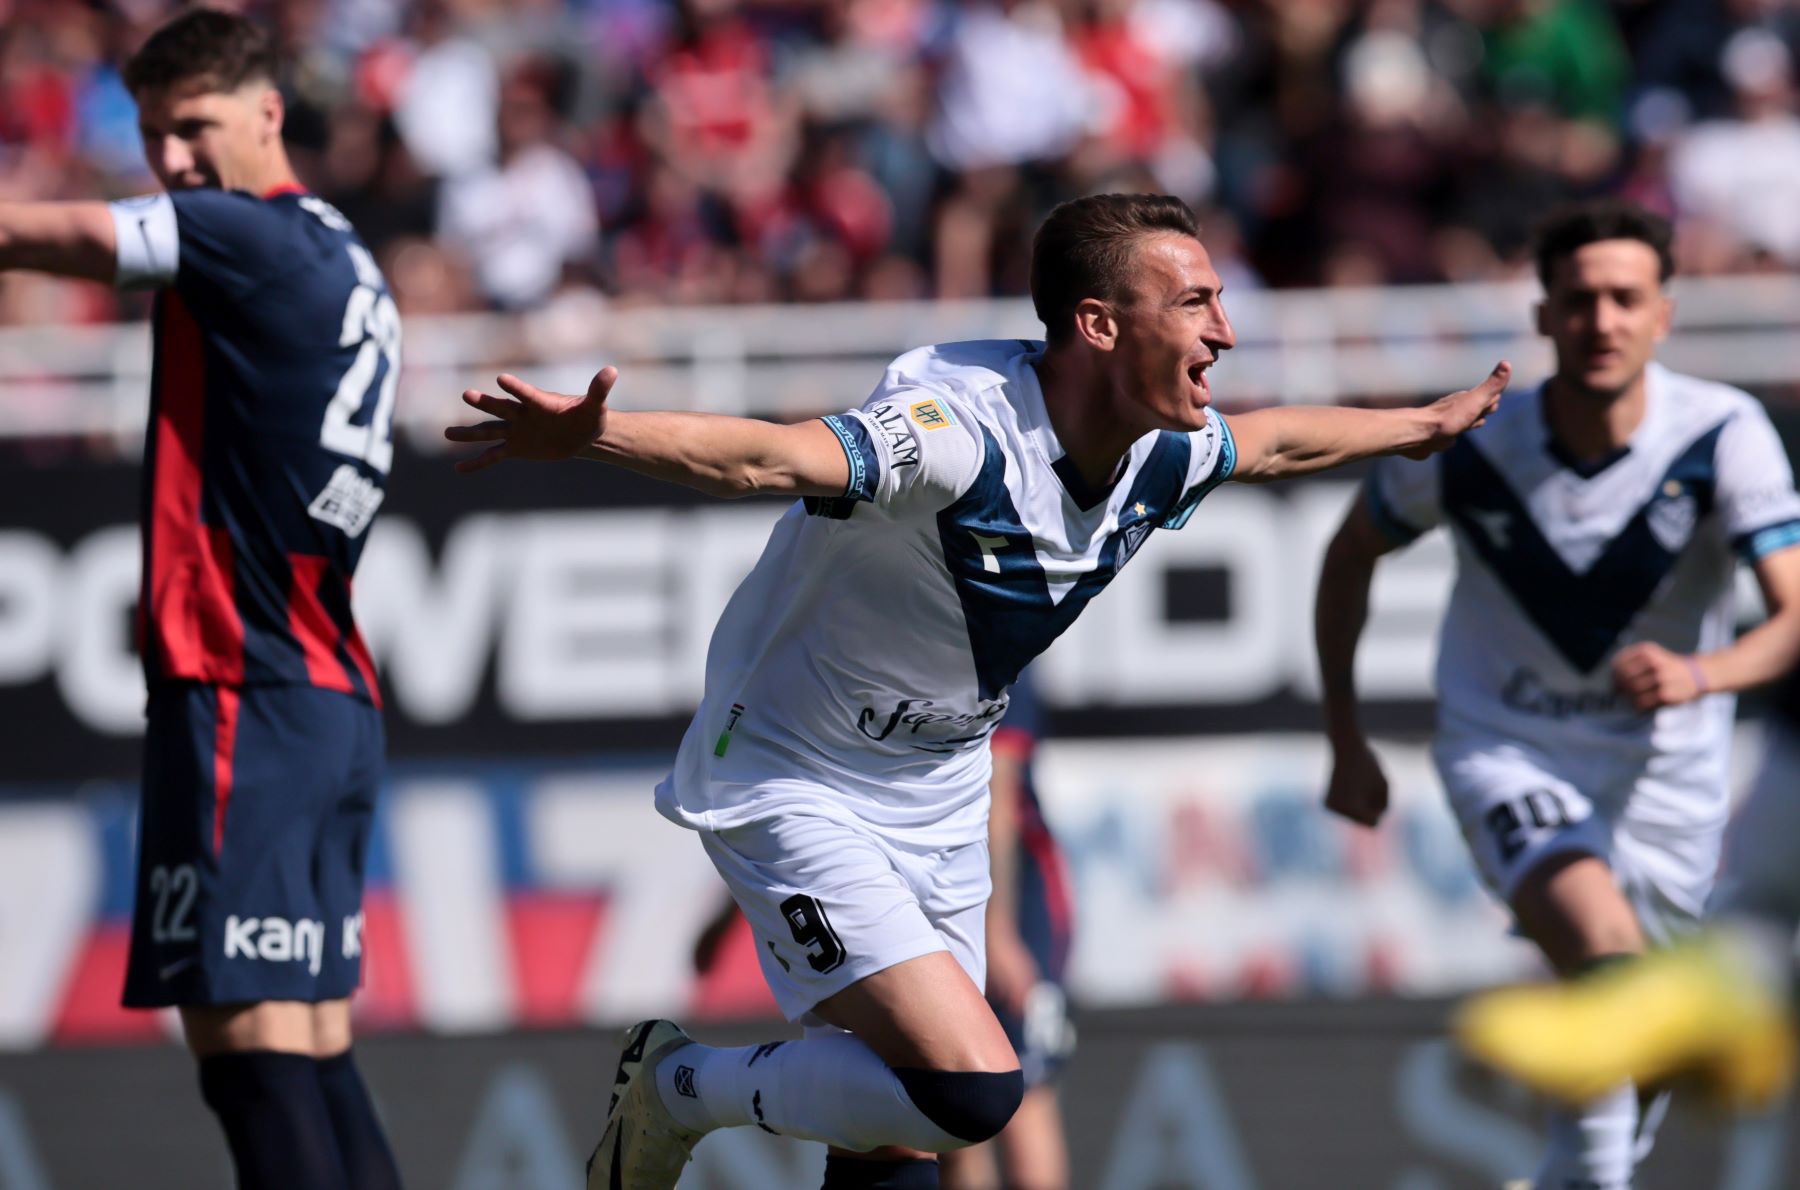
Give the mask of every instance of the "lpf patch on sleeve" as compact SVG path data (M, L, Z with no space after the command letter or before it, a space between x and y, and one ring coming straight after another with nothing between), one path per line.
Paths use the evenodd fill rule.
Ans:
M927 430L933 430L957 424L955 419L948 409L934 400L927 400L914 403L910 406L909 413L912 421Z

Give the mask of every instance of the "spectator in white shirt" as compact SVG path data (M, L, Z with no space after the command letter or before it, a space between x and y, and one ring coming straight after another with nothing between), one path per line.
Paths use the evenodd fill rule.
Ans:
M1046 160L1065 154L1085 132L1096 108L1086 76L1069 47L1056 10L1038 0L1002 0L998 3L971 2L960 14L950 42L939 94L940 112L930 135L931 150L948 169L965 170Z
M1724 228L1747 245L1791 266L1800 266L1800 114L1796 113L1794 65L1786 44L1768 32L1753 29L1740 32L1727 44L1722 68L1737 97L1738 119L1703 122L1693 127L1677 144L1670 159L1670 189L1681 216Z
M538 305L559 286L566 266L593 258L599 228L593 189L578 161L555 142L560 123L545 80L528 70L514 74L502 87L498 125L500 152L499 165L447 182L443 189L439 226L440 237L468 257L479 289L491 303L510 310Z

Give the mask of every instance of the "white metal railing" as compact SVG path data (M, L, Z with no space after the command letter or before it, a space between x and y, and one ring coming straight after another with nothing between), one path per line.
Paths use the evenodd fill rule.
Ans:
M918 344L957 339L1036 336L1041 331L1026 300L663 308L572 304L524 316L474 315L410 319L406 327L405 374L395 416L400 430L425 445L463 412L456 394L510 368L549 388L579 391L595 367L614 362L623 374L614 399L621 407L694 409L778 417L800 416L860 402L888 359ZM1499 357L1511 358L1524 379L1540 376L1550 361L1546 345L1531 330L1535 283L1230 293L1227 299L1240 343L1214 375L1225 405L1434 395L1473 384ZM141 323L103 326L0 328L0 437L102 436L130 450L141 436L149 367L148 332ZM1759 276L1678 280L1676 331L1660 353L1671 366L1727 383L1762 385L1800 382L1800 276Z

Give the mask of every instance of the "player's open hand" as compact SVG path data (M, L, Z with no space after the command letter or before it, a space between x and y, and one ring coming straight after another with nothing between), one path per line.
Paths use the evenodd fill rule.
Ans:
M1407 458L1422 459L1446 449L1461 435L1484 424L1486 418L1497 409L1512 372L1510 362L1500 361L1486 379L1476 386L1444 397L1426 407L1426 412L1434 417L1430 438L1421 446L1402 452Z
M1638 642L1623 649L1615 656L1612 667L1615 690L1630 700L1635 710L1643 713L1688 702L1706 693L1704 674L1696 660L1690 656L1676 653L1652 642Z
M495 396L472 389L463 392L464 403L498 420L446 428L444 436L452 442L489 444L480 453L456 462L458 472L471 473L508 459L551 461L572 458L598 440L604 428L607 396L616 380L617 370L609 366L595 374L584 396L572 396L544 391L513 375L501 373L496 382L511 397Z
M1388 807L1389 787L1379 761L1365 739L1358 738L1334 746L1333 766L1325 802L1327 810L1360 825L1372 828L1377 825Z

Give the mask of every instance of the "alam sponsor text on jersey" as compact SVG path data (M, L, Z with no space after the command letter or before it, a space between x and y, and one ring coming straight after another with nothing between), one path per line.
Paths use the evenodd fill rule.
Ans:
M1041 343L1006 340L941 344L897 358L862 409L826 419L846 450L851 479L842 497L797 502L776 526L760 560L722 614L709 648L704 701L657 796L663 813L691 827L718 830L784 811L847 815L916 842L947 845L983 836L989 760L986 741L1006 708L1006 690L1024 665L1055 640L1157 527L1180 528L1203 496L1232 473L1236 452L1223 419L1214 414L1201 432L1153 432L1136 441L1104 491L1086 491L1051 427L1035 368Z

